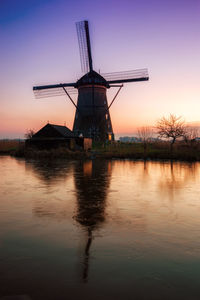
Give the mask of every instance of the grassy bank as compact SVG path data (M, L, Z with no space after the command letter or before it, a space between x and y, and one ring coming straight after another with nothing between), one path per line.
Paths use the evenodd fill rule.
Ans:
M172 152L170 149L170 142L160 142L150 143L145 146L141 143L122 143L116 142L108 144L101 145L99 144L95 144L90 152L78 151L70 151L69 149L61 148L49 150L39 150L30 148L26 149L23 142L15 141L0 141L0 154L8 154L19 157L33 158L35 159L39 158L41 159L50 158L83 159L99 158L114 159L128 159L126 158L135 159L170 159L186 161L200 161L200 143L196 142L187 144L182 142L175 144Z
M18 140L0 140L0 154L10 154L14 152L19 150L19 149L24 147L24 141Z
M69 149L63 148L54 149L48 150L40 150L32 148L26 148L25 146L25 142L13 140L1 140L0 143L0 155L9 155L19 157L31 158L36 159L41 159L45 158L49 159L56 158L67 158L71 159L82 158L88 158L88 154L87 152L79 151L70 151Z
M116 143L108 144L103 146L97 145L93 148L93 152L94 151L98 157L111 158L120 158L124 159L128 158L137 159L169 159L191 161L200 161L200 143L186 144L182 142L175 144L172 151L171 151L169 142L156 142L154 143L150 143L145 146L141 143Z

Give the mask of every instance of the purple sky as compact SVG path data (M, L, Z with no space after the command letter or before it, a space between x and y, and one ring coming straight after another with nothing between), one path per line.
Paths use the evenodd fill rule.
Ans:
M36 101L32 92L32 86L36 84L47 84L74 81L83 75L81 71L78 45L76 33L75 22L85 19L89 20L94 68L98 71L104 72L121 71L147 67L149 70L150 82L131 83L126 85L111 108L111 116L115 133L122 134L132 134L138 126L155 124L157 119L170 113L181 115L189 122L200 122L200 84L199 80L200 60L200 0L194 0L154 1L150 0L124 1L104 0L98 1L28 0L0 0L0 36L1 40L0 55L0 138L11 137L23 137L26 130L32 128L37 130L47 122L66 125L72 129L74 114L74 107L65 97L49 98ZM113 90L108 92L108 102L112 99Z

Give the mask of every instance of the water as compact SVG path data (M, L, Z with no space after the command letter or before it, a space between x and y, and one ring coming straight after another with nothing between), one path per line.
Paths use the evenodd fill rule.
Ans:
M6 157L0 157L0 299L20 299L7 297L21 295L21 299L87 299L163 299L200 299L200 163L188 163L116 161L88 161L84 162L74 161L27 161Z

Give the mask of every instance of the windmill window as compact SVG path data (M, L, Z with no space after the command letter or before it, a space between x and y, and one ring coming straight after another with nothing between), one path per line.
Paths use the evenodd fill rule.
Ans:
M108 114L106 114L106 120L108 120Z

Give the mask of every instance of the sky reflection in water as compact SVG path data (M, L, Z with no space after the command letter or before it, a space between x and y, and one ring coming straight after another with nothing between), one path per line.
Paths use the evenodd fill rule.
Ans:
M32 299L112 299L170 299L198 299L200 295L199 281L200 275L200 217L200 180L200 164L160 162L108 161L26 161L0 156L0 171L2 175L0 182L0 271L1 286L0 296L26 295Z

